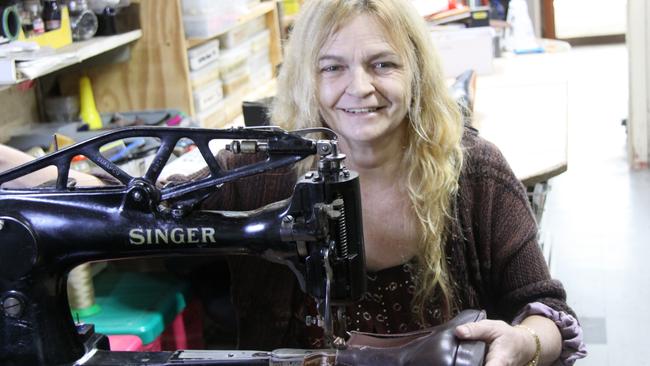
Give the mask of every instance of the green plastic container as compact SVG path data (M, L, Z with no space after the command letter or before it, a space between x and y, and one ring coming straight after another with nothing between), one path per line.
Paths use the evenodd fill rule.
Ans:
M96 303L100 306L101 312L88 316L81 316L81 321L94 324L97 332L107 335L135 335L141 338L143 344L148 344L154 341L186 306L186 299L189 292L189 285L168 274L162 273L147 273L106 271L99 274L94 278Z

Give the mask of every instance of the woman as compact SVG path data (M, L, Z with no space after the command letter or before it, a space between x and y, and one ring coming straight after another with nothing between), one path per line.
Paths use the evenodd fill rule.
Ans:
M272 114L272 121L288 129L325 126L338 133L340 150L347 155L346 166L360 173L369 292L360 303L348 308L346 321L352 329L382 333L403 332L443 322L464 308L484 308L491 319L457 328L457 337L488 341L487 365L550 364L559 359L568 364L585 355L580 328L566 302L561 283L551 280L536 240L536 226L525 192L496 148L462 127L460 112L448 94L424 23L406 0L309 0L299 16L289 39ZM314 307L305 303L286 282L257 266L239 261L231 264L235 286L233 298L240 311L240 331L258 339L267 332L279 339L309 338L309 346L318 346L318 335L298 324ZM255 177L235 190L245 192L261 183ZM265 306L253 303L249 296L254 289ZM289 193L278 190L276 199ZM255 201L259 205L272 196Z
M441 323L465 308L484 308L491 319L458 327L456 336L466 339L480 339L489 343L487 365L543 365L558 361L569 365L585 354L578 324L566 302L561 283L551 280L536 240L536 225L524 190L496 148L462 126L460 112L448 95L425 25L406 0L308 0L298 18L288 44L272 113L274 122L288 129L327 126L338 134L347 167L360 173L369 291L361 301L346 308L348 329L382 333L399 333ZM318 328L305 326L305 315L315 315L314 304L302 294L292 274L287 268L252 257L229 258L233 301L237 309L240 348L317 347L321 345ZM297 172L285 169L227 184L203 203L205 208L249 210L290 196ZM225 169L244 162L222 151L218 160ZM215 279L206 275L205 282Z

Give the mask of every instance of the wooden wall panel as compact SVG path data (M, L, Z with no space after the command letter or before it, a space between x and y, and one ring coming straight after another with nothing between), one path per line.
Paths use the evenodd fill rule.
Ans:
M13 86L0 90L0 118L0 142L6 142L11 133L31 122L35 122L39 121L37 100L36 96L35 85L25 90L19 86Z
M267 27L270 31L271 44L270 45L270 59L274 69L274 77L276 76L275 74L277 66L282 63L282 52L281 35L280 24L278 16L278 11L271 11L266 14L266 23ZM281 5L277 2L276 8Z
M553 0L542 0L542 38L556 39L555 28L555 24L554 7Z
M180 110L188 114L194 114L189 81L187 56L184 49L185 41L180 4L179 0L140 0L134 4L139 5L140 27L144 35L131 46L131 57L128 62L92 67L83 71L91 77L97 107L100 112L113 112L171 108ZM62 82L66 89L75 88L80 72L65 76L66 80Z

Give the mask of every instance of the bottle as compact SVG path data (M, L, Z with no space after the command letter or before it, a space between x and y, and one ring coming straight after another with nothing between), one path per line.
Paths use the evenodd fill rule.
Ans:
M32 34L33 29L32 16L28 8L26 8L24 4L20 2L17 4L19 5L22 29L24 34L27 38L31 36Z
M35 35L41 34L45 32L45 28L43 20L41 17L41 7L39 1L26 1L24 5L26 9L30 16L31 22L31 26L32 34Z
M48 31L59 29L61 26L61 10L57 1L58 0L45 0L43 4L43 18L45 25L45 30Z
M43 19L39 16L38 16L32 19L32 27L33 25L32 31L34 35L43 34L45 31L45 27Z

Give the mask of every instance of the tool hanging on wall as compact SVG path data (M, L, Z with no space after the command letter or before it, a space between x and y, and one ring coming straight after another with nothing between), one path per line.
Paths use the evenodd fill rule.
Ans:
M2 24L1 28L2 36L10 40L14 40L17 39L20 33L21 26L21 22L20 15L16 6L12 5L13 6L0 6L0 11L2 18Z

